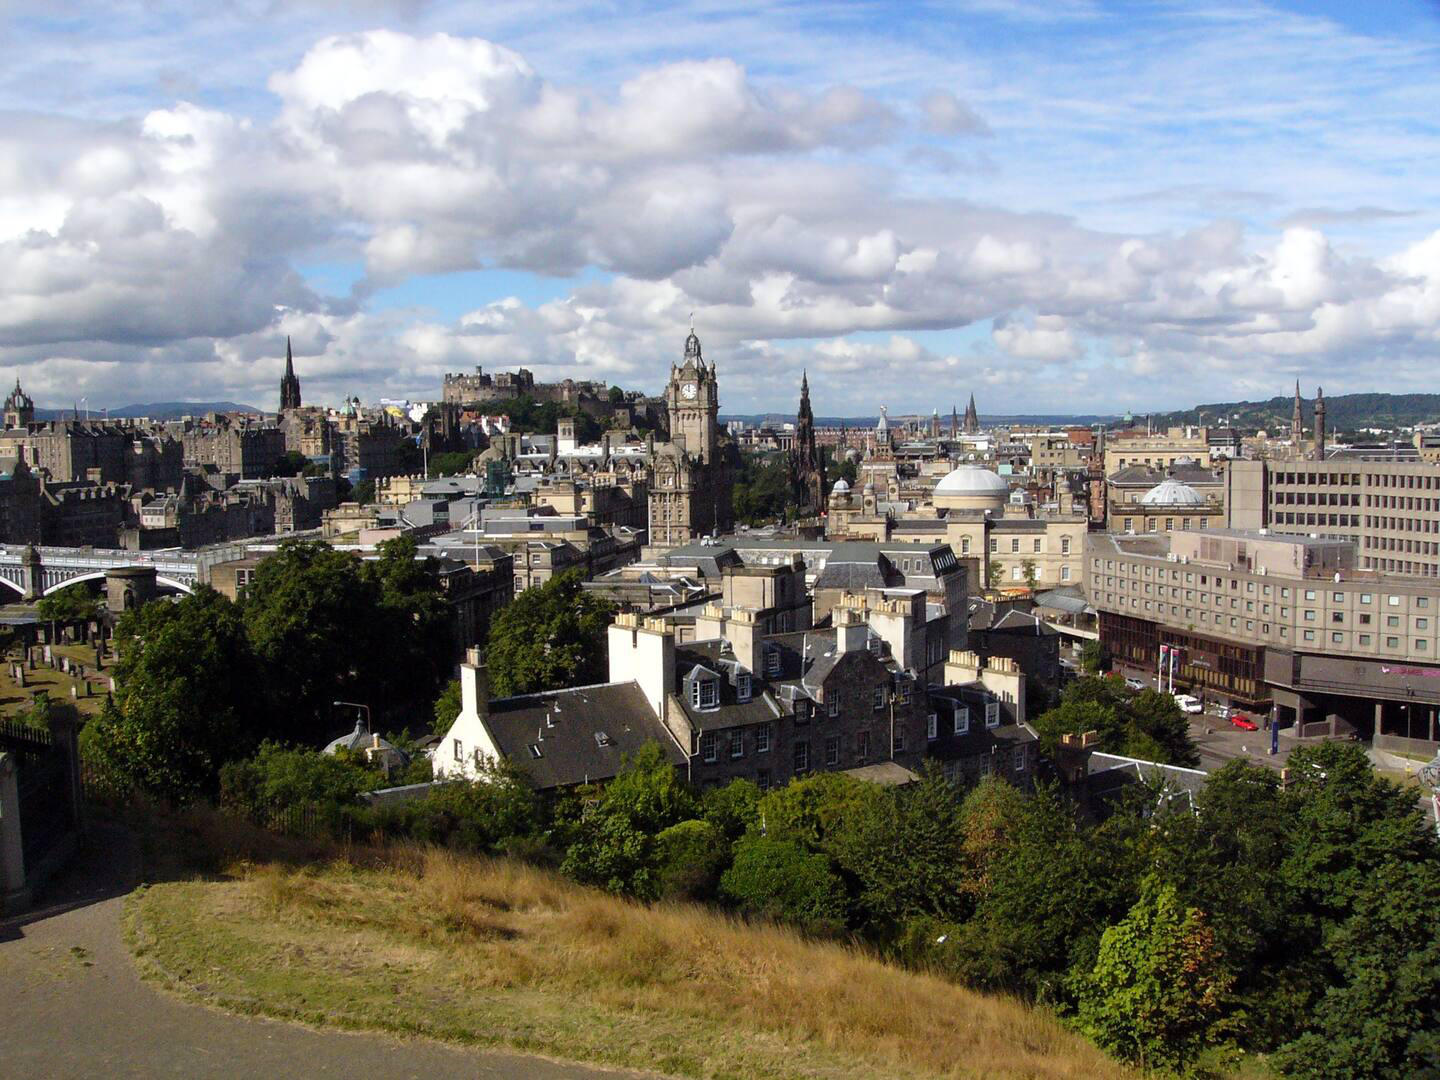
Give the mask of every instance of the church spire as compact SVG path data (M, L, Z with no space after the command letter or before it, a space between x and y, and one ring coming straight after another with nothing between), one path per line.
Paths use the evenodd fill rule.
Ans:
M300 408L301 404L300 386L298 378L294 371L291 338L287 335L285 372L282 378L280 388L280 409L281 413Z
M1303 440L1303 410L1299 379L1297 378L1295 388L1292 414L1291 433L1292 444L1298 452Z

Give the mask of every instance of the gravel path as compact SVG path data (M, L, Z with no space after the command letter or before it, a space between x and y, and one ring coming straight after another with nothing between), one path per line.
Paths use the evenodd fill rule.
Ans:
M231 1015L179 1001L140 981L120 934L122 900L136 882L137 853L128 832L114 827L97 826L87 849L30 914L0 923L0 1071L9 1080L105 1077L267 1078L300 1077L423 1077L427 1080L518 1077L546 1080L611 1080L632 1074L554 1062L530 1056L456 1048L430 1041L316 1030L294 1024Z

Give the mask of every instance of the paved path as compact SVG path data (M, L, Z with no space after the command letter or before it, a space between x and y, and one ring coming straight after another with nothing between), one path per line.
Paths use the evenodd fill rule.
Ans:
M425 1078L429 1080L517 1077L551 1080L611 1080L631 1074L552 1062L529 1056L455 1048L431 1041L315 1030L294 1024L229 1015L167 996L139 980L120 934L122 899L135 883L136 852L128 833L101 825L71 872L56 883L35 913L0 923L0 1074L8 1080L108 1077L262 1078L315 1077Z

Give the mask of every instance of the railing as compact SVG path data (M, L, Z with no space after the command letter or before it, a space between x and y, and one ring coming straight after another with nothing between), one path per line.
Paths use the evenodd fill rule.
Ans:
M33 753L49 751L53 745L53 738L48 730L21 723L11 719L0 719L0 744L4 744L7 749Z

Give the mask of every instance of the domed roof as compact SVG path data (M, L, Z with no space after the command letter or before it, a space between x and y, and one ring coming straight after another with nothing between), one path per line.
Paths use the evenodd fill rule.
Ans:
M1198 507L1207 505L1205 498L1193 488L1172 478L1168 478L1152 488L1141 498L1140 503L1145 506Z
M962 465L951 472L939 481L935 489L936 494L944 494L966 496L985 496L1006 495L1009 490L1009 484L994 471L975 465Z
M832 494L840 495L849 493L850 489L849 483L842 477L837 480L832 489Z

